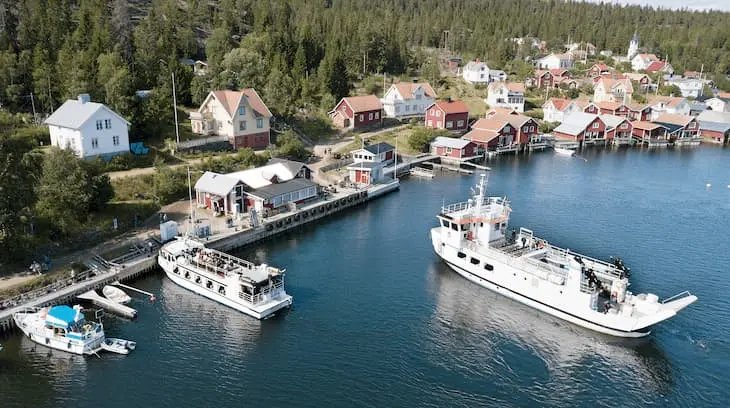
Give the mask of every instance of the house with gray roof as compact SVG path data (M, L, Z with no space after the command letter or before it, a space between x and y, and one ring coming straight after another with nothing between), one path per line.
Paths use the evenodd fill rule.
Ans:
M606 125L598 115L581 112L574 112L564 117L563 121L554 131L555 137L579 142L581 144L592 144L606 142Z
M99 103L91 102L88 94L82 94L75 100L68 100L64 103L50 116L43 122L48 126L52 145L64 149L71 149L79 158L86 158L101 157L106 159L129 152L128 121L105 105Z
M730 142L730 112L722 112L710 110L707 110L700 113L697 118L699 122L701 136L706 141L723 144Z
M364 146L364 148L358 149L351 152L351 156L355 162L361 161L372 162L379 162L387 165L393 162L395 158L394 153L394 147L386 142L380 142L375 144Z

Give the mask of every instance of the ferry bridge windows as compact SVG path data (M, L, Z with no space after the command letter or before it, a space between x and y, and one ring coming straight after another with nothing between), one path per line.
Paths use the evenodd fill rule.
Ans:
M493 265L489 264L486 264L485 262L484 269L488 271L493 271L494 269Z
M458 226L459 225L455 223L451 223L451 227L454 231L458 231L459 230Z

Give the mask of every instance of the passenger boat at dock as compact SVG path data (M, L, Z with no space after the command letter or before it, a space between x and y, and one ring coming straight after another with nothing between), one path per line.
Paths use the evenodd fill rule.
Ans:
M79 305L72 307L63 305L43 308L28 308L14 314L13 317L16 324L25 335L33 342L55 349L75 354L84 355L96 354L101 350L118 352L114 350L109 350L104 346L106 341L103 324L86 320Z
M634 294L628 291L630 270L618 259L611 263L592 258L551 244L524 228L508 234L507 229L511 208L507 198L486 196L487 175L483 173L473 199L443 207L438 217L440 226L431 229L431 237L434 250L457 273L471 281L521 303L572 323L602 333L619 337L642 337L649 334L652 326L674 316L681 310L696 301L697 297L686 291L660 302L656 294Z
M285 270L276 268L265 264L258 265L206 247L202 243L185 237L169 242L162 247L158 256L158 263L172 281L182 287L258 319L263 319L284 308L291 307L294 298L286 293L284 285Z

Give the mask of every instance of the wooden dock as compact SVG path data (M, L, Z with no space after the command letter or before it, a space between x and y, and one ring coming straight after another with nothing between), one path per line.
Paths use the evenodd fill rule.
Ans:
M28 307L41 307L64 304L71 304L81 295L90 291L99 290L106 285L130 281L148 273L159 270L157 263L158 242L151 249L145 243L134 245L130 253L109 262L95 254L86 262L90 268L71 277L9 299L0 300L0 333L14 330L13 313ZM257 227L220 233L205 239L206 246L223 252L262 241L292 230L306 224L321 222L327 217L351 207L362 205L368 201L399 189L399 181L397 179L360 189L346 189L329 195L322 199L301 205L294 211L283 213L264 219Z

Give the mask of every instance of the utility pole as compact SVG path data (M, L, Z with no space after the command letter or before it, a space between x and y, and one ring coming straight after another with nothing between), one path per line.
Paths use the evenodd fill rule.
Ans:
M173 107L175 124L176 140L177 145L179 146L180 142L179 131L178 118L177 114L176 99L175 78L174 71L171 70L172 81L173 101Z
M32 92L30 93L31 103L32 101L33 119L35 125L37 122L36 110L34 100L34 96Z

